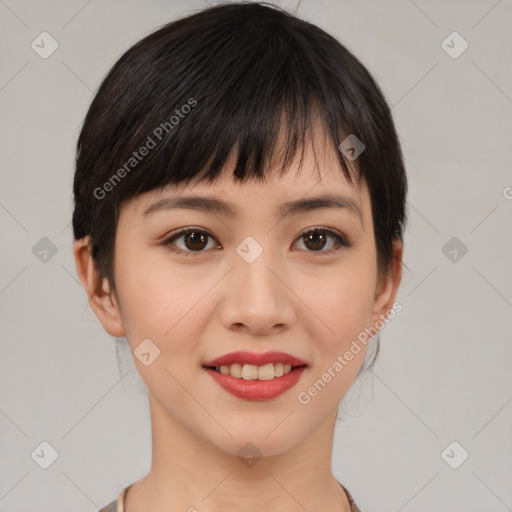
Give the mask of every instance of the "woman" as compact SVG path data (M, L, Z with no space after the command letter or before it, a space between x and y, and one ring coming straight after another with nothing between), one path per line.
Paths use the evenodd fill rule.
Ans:
M152 430L152 464L149 474L123 489L118 499L101 511L186 510L191 511L358 511L351 494L334 478L331 468L332 444L338 405L359 373L372 363L367 341L396 313L394 301L401 277L407 182L399 143L391 114L380 90L366 69L346 48L322 30L271 5L255 3L229 3L212 7L166 25L137 43L122 56L104 80L88 112L78 141L74 190L74 253L78 274L95 313L109 334L127 338L137 369L148 390Z

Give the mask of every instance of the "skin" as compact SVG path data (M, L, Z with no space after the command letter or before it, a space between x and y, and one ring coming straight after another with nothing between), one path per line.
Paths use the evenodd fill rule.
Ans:
M392 263L386 275L378 275L370 198L365 181L351 185L336 165L335 155L326 150L317 155L321 172L319 180L313 155L308 149L300 176L292 166L283 178L273 177L263 184L254 181L236 185L227 166L220 181L214 185L197 183L152 191L123 204L117 229L114 261L116 293L112 293L108 280L99 276L91 256L89 238L75 241L74 252L78 275L105 330L115 337L126 336L132 352L147 337L160 348L160 356L147 367L134 355L135 364L148 390L152 429L152 465L149 473L131 486L126 498L126 512L141 512L175 510L209 512L249 511L350 511L348 500L331 471L332 447L337 408L356 376L365 356L364 347L308 405L299 404L297 394L308 389L345 352L357 336L391 310L401 278L402 244L395 241ZM308 366L297 385L271 401L240 400L222 389L201 367L202 362L236 350L259 352L278 350L307 360ZM233 203L240 212L235 218L191 210L158 210L144 217L143 212L156 201L185 194L219 198ZM346 208L323 208L278 219L275 209L284 202L327 193L345 194L358 203L363 220ZM300 235L317 226L329 227L349 239L353 246L323 255L338 244L329 234L324 247L306 243ZM183 236L173 242L176 249L191 253L190 257L173 251L161 242L180 229L192 226L206 231L212 236L202 245ZM234 249L249 235L263 247L263 253L252 263L245 262ZM255 444L262 456L251 468L242 463L236 453L248 442Z

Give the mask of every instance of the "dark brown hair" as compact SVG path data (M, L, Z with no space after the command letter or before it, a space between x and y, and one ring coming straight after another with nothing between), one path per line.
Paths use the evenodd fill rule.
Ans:
M141 40L123 54L104 79L88 111L78 140L74 184L73 231L76 240L91 235L94 259L101 274L109 278L113 287L113 253L118 216L123 202L140 194L168 185L200 180L214 181L232 154L236 156L233 177L240 182L250 178L264 180L280 133L284 134L281 172L287 168L312 132L314 119L319 119L347 179L352 182L344 151L339 150L340 143L350 135L362 141L365 150L356 158L358 178L364 177L370 193L379 272L387 272L391 258L393 238L401 239L404 225L407 184L401 149L389 108L379 87L362 63L337 40L319 28L269 4L249 2L216 5L170 23Z

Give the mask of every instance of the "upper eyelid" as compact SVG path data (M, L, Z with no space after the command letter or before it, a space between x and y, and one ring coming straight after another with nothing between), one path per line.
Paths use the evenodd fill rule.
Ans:
M191 227L182 228L175 232L165 237L166 240L171 239L175 237L181 236L188 233L188 232L195 231L207 234L207 235L216 240L215 236L211 234L209 230L196 226L189 226ZM305 228L299 232L297 236L301 236L302 234L317 230L324 230L336 234L340 235L342 237L346 237L343 233L333 228L321 225L316 225L311 227Z

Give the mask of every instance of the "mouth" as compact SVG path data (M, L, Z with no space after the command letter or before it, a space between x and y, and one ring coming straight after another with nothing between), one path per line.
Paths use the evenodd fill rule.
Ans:
M302 374L308 367L306 362L289 354L277 352L258 353L242 352L234 352L204 363L201 366L221 388L239 398L250 400L267 400L275 398L296 385Z
M212 360L202 363L203 367L237 379L252 380L271 380L276 378L280 378L299 368L308 366L304 360L290 354L275 351L262 353L257 353L245 351L239 351L223 355Z

